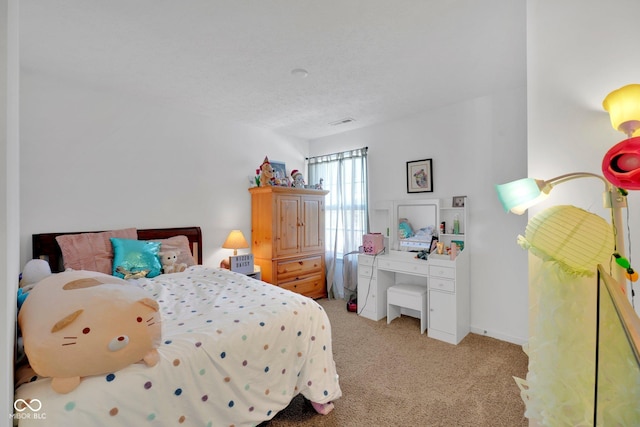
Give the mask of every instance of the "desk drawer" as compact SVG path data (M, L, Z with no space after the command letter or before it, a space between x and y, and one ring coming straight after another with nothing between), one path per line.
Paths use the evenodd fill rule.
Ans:
M440 290L450 292L455 292L455 281L438 278L430 278L430 290Z
M422 275L426 275L429 273L428 266L427 262L416 260L418 261L413 262L403 261L384 259L378 259L378 268L381 270L386 270L400 272L410 274Z
M359 278L363 278L365 279L374 278L374 280L377 276L376 273L376 269L372 266L364 265L360 265L359 263L358 268L358 274Z
M435 265L431 265L429 268L429 275L433 277L438 277L451 279L455 279L455 268L451 267L446 267Z
M278 261L276 269L277 279L277 283L281 283L286 281L305 277L320 272L323 268L321 255L312 257L287 261Z
M376 257L371 255L367 255L361 254L362 255L358 255L358 265L367 265L371 266L374 265L374 260L375 262Z

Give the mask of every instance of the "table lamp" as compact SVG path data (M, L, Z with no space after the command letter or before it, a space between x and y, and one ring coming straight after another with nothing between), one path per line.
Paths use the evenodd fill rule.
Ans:
M237 249L242 249L249 248L249 245L245 238L243 234L240 230L232 230L227 237L225 241L222 246L222 248L235 250L233 256L237 256Z
M252 254L238 256L238 249L244 249L250 247L243 234L240 230L232 230L223 244L222 248L234 250L234 254L227 259L223 259L220 265L221 267L246 274L254 272L254 262Z

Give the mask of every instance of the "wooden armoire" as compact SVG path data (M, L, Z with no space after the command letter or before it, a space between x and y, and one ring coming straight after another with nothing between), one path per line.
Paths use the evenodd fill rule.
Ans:
M250 188L252 215L251 246L255 263L260 266L263 281L288 289L312 298L326 297L325 256L324 199L328 191L312 189L272 186Z

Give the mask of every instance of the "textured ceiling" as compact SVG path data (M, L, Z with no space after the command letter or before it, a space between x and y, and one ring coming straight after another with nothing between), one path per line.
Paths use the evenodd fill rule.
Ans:
M312 139L389 120L490 93L499 88L525 85L525 23L524 2L509 0L73 0L21 0L20 5L20 52L23 71L63 75L84 84L142 94L201 113L268 128L289 135ZM294 76L290 70L302 67L310 72L306 78ZM356 121L334 127L328 124L349 117Z

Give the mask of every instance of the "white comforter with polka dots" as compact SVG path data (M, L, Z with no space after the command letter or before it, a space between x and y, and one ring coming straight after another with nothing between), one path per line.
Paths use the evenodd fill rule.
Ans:
M38 378L17 388L16 398L29 402L29 407L18 405L23 411L15 414L20 426L142 426L147 425L176 426L254 426L272 417L300 393L313 402L324 403L340 398L341 392L332 353L330 324L325 312L315 301L272 285L226 270L195 266L182 273L161 275L151 279L139 279L135 281L160 303L163 326L162 343L158 350L161 356L160 363L152 368L140 363L107 375L83 378L78 388L68 394L58 394L52 390L49 378Z

